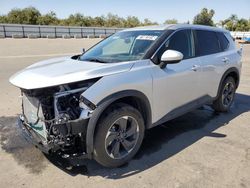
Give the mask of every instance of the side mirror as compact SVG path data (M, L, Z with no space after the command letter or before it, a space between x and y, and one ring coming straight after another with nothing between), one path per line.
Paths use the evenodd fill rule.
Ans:
M82 54L84 54L86 51L84 47L82 50Z
M165 68L167 64L172 64L179 63L183 58L183 54L181 52L173 50L167 50L162 54L161 59L160 66L161 68Z

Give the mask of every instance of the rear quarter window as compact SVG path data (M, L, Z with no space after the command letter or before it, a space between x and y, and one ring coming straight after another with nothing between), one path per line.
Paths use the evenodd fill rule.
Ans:
M220 45L218 38L216 34L217 33L213 31L201 30L196 30L195 33L196 33L196 37L197 55L200 56L208 55L216 53L221 52Z
M223 51L227 50L229 46L229 42L225 35L223 35L225 34L221 32L217 32L217 37L218 37L221 49Z

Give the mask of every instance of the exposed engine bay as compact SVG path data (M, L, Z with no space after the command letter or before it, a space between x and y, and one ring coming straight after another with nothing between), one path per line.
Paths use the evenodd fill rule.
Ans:
M67 151L75 153L84 152L86 145L85 143L86 137L87 124L92 112L97 107L81 95L84 91L97 81L99 79L91 79L93 80L84 81L62 85L53 87L29 90L21 89L22 97L23 122L33 130L36 135L41 141L43 145L47 145L49 152L63 151Z

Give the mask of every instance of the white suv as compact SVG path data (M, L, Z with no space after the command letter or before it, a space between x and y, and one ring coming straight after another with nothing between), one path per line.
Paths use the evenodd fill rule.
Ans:
M32 65L17 73L10 78L10 82L21 89L23 102L22 107L23 112L19 119L19 124L28 139L45 153L59 153L67 157L93 158L101 164L108 167L117 167L129 161L136 153L140 147L144 137L145 130L161 124L205 104L211 104L216 111L223 112L228 111L233 101L235 92L239 84L241 64L241 51L236 49L235 44L228 31L212 27L189 25L167 25L163 26L143 27L124 30L109 37L82 54L71 57L58 58L40 62Z

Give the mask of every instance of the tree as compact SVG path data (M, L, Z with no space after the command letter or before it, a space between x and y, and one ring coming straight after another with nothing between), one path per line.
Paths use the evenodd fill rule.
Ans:
M237 15L233 14L227 19L223 21L225 22L223 22L226 29L227 29L231 31L236 31L238 19Z
M215 13L213 9L212 9L208 11L208 9L207 8L203 8L199 14L198 14L194 17L193 24L198 24L203 25L214 26L214 23L212 19Z
M51 11L47 13L42 15L36 8L32 7L28 7L23 9L13 9L6 15L0 15L0 23L23 24L55 25L74 26L94 26L103 27L101 26L110 27L133 27L145 25L157 25L157 22L153 22L146 18L142 22L135 16L129 16L125 19L114 14L109 13L105 16L97 16L95 17L85 16L81 13L71 14L67 18L63 19L58 19L55 12Z
M177 24L179 22L175 19L169 19L165 21L164 24Z
M101 27L105 25L106 19L104 16L98 16L94 18L93 17L93 21L92 25L97 27Z
M86 24L84 17L85 16L80 13L75 13L77 14L72 14L65 20L65 24L71 26L85 26Z
M238 21L236 25L236 31L249 31L249 29L248 20L242 18L239 20Z
M237 15L233 14L230 17L224 20L220 21L220 25L228 30L233 31L249 31L250 29L250 20L247 20L243 18L239 19Z
M7 17L8 23L25 24L37 24L38 19L41 15L39 11L36 8L32 7L27 7L29 8L19 9L13 9L8 13Z
M153 22L151 21L147 18L145 18L143 22L144 23L140 23L144 26L154 25L158 25L158 23L157 22Z
M48 13L39 17L37 21L38 24L43 25L57 25L59 21L57 17L56 18L56 13L52 11Z
M38 19L41 15L41 13L36 8L32 7L27 7L29 8L25 8L22 10L24 15L25 20L24 21L25 24L37 24Z
M8 23L8 21L7 16L3 15L4 16L0 16L0 23Z
M108 27L124 27L125 21L125 19L121 18L117 15L111 14L113 13L108 13L107 18L106 16L106 21L105 26Z
M133 16L128 16L125 22L125 27L133 27L140 26L141 25L140 21L137 17Z
M24 22L24 14L22 10L20 9L12 9L7 15L7 17L8 23L19 24L23 24Z

